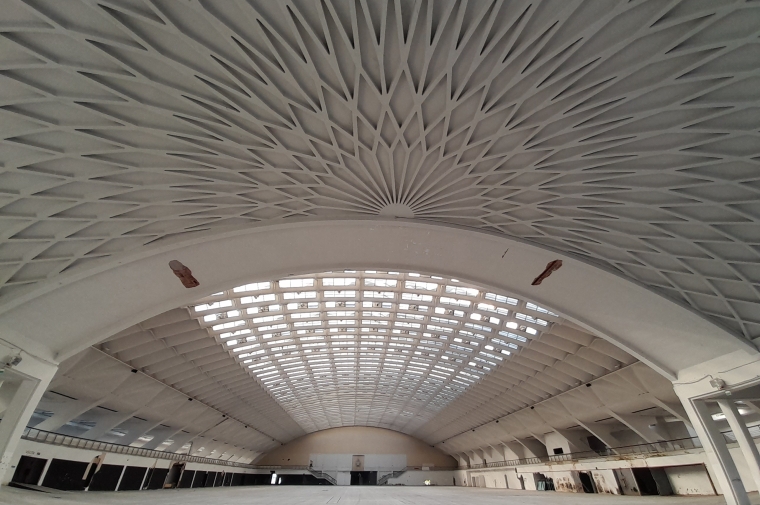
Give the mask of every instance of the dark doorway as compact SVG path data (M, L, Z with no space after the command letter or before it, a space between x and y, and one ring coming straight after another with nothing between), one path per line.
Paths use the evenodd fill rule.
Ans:
M195 474L194 478L192 482L192 488L204 487L205 480L207 475L207 471L196 471Z
M148 489L148 486L152 478L152 473L153 475L154 468L149 468L142 483L142 488L140 489Z
M674 494L669 480L663 468L632 468L633 474L639 489L642 495L659 495L666 496Z
M243 478L243 486L260 485L265 485L270 484L271 476L270 474L245 474Z
M536 486L536 491L554 491L555 489L553 479L541 473L534 473L534 479Z
M166 468L154 468L150 476L150 479L147 484L147 489L151 490L162 489L168 473L170 469Z
M583 489L584 493L596 493L596 490L593 479L589 472L579 472L579 478L581 482Z
M88 490L93 491L115 491L118 483L123 471L124 467L120 465L114 465L102 464L93 477L89 485Z
M225 472L217 472L217 474L214 482L213 487L217 487L222 486L224 478Z
M670 481L664 468L649 468L656 483L659 495L664 496L669 496L674 494Z
M563 448L554 448L553 451L554 455L559 455L564 454L564 452Z
M144 467L136 467L128 466L124 471L121 481L118 488L119 491L135 490L139 490L145 476L147 469Z
M83 491L89 482L85 479L87 470L90 464L86 462L82 462L58 459L53 459L45 476L43 482L43 486L66 491Z
M377 471L351 471L351 485L377 485Z
M195 475L195 471L185 469L182 473L179 483L177 487L180 488L191 488Z
M205 479L204 487L213 487L217 476L217 472L208 472L206 476L206 481Z
M11 482L34 485L38 485L47 460L45 459L26 456L22 456L13 475Z
M185 463L174 463L170 468L166 477L165 481L163 485L164 488L176 488L180 480L180 478L185 466Z

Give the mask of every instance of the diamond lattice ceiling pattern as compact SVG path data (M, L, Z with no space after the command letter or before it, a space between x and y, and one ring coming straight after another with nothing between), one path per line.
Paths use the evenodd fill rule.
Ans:
M382 215L457 224L523 238L597 261L691 306L746 337L760 336L759 131L760 6L757 2L583 1L261 1L85 0L77 2L7 0L0 14L0 217L2 224L0 279L4 296L74 268L86 269L115 254L135 250L168 236L294 218L316 218Z

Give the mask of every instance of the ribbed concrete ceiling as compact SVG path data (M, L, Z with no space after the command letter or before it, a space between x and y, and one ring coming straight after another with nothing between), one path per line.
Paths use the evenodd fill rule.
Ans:
M760 87L760 5L756 2L605 1L267 1L82 0L77 2L6 0L0 13L0 221L0 293L6 297L74 268L89 269L98 261L177 234L295 218L394 216L462 225L522 238L590 258L689 305L746 337L760 337L760 171L757 166Z
M469 431L499 419L523 418L525 408L564 396L571 399L591 381L609 384L603 401L589 403L587 411L573 413L579 420L594 421L613 403L623 415L654 404L639 396L653 389L650 384L657 383L671 402L674 395L669 381L607 341L587 333L550 310L514 296L455 279L413 272L372 271L326 272L274 280L259 279L207 297L190 306L169 311L123 331L65 361L38 410L39 429L171 451L188 450L197 455L250 457L311 432L343 426L376 426L407 433L450 452L476 446L481 433ZM631 382L615 378L633 365L651 379ZM555 419L562 430L578 423L563 414Z
M511 358L543 334L560 317L543 307L451 279L414 273L375 271L341 271L246 284L214 295L188 309L193 316L285 410L307 432L343 426L370 425L411 433L422 427L455 400L486 377L503 368L512 368ZM594 367L581 358L578 371ZM541 356L553 361L550 352ZM520 385L516 379L510 386Z

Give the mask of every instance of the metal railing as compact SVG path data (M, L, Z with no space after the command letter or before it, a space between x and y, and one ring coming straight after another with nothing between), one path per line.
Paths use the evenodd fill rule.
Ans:
M337 485L337 480L333 477L327 473L319 470L309 469L309 472L314 476L319 479L321 479L325 480L329 482L333 485Z
M667 441L609 448L597 451L588 451L572 453L551 455L540 457L525 458L512 460L491 462L459 466L459 469L474 469L500 467L508 467L552 463L558 463L600 458L615 458L623 456L667 453L693 449L701 449L702 445L697 437L692 437Z
M87 439L40 430L35 428L26 428L23 433L21 439L54 445L70 447L80 449L129 455L178 461L200 463L243 468L257 468L253 465L222 460L155 450Z
M377 482L377 485L386 485L389 479L398 477L405 473L408 470L404 469L402 470L397 470L390 473L382 476Z

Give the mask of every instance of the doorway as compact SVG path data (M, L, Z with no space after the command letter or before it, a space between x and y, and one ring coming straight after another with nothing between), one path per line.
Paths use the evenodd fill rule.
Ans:
M163 487L172 489L177 487L183 470L185 466L185 463L174 463L169 470Z
M663 468L645 468L633 468L632 471L640 492L642 496L647 495L655 495L668 496L673 494L672 487L665 471Z
M350 474L351 478L350 485L354 486L359 485L377 485L377 471L351 471Z
M17 466L12 479L11 482L16 483L35 485L39 483L43 471L47 462L47 459L38 458L27 456L22 456Z
M533 473L534 481L536 485L536 491L554 491L555 489L553 479L541 473Z
M579 472L579 478L581 482L583 489L584 493L597 493L595 485L592 477L590 472L581 471L583 472Z

